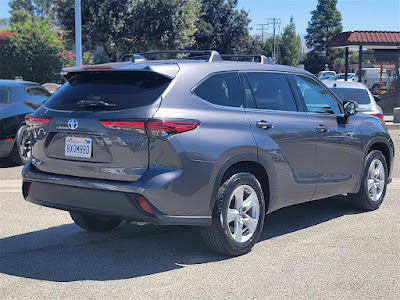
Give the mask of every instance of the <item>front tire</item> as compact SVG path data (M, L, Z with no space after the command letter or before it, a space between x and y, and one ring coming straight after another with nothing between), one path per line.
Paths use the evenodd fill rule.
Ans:
M250 251L259 238L263 227L265 214L265 202L263 192L260 184L253 174L242 172L233 175L223 183L218 192L212 215L212 226L201 227L201 234L205 243L212 251L226 255L235 256L244 254Z
M353 205L362 210L369 211L375 210L379 208L383 201L386 192L388 179L388 170L386 160L384 156L381 151L376 150L372 150L368 155L364 167L364 171L359 192L354 194L348 194L349 199L353 204Z
M71 211L70 210L70 215L75 224L84 229L89 231L100 232L108 231L113 229L117 227L122 221L123 220L113 219L109 219L101 218L95 215L85 214L77 212Z

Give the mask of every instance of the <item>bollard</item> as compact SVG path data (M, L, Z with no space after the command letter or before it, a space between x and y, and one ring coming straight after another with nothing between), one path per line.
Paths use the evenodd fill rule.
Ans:
M395 107L393 110L393 123L400 123L400 107Z

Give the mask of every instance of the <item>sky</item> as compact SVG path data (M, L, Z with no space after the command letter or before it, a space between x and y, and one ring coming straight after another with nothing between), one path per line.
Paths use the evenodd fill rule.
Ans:
M342 13L342 19L343 31L368 30L373 30L400 31L400 0L338 0L337 8ZM243 8L249 12L249 16L252 21L250 25L252 28L252 34L258 33L256 24L265 23L268 18L281 18L281 31L288 23L292 14L296 25L296 30L298 34L305 34L307 25L311 18L310 12L316 8L318 0L238 0L238 8ZM9 11L8 0L0 0L0 17L10 17ZM271 26L266 32L272 32Z

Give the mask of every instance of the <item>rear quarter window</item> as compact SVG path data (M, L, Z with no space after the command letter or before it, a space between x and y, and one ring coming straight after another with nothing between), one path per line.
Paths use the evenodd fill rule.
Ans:
M194 90L194 94L204 100L213 104L224 106L233 107L241 107L242 105L241 87L238 73L234 72L230 73L224 73L216 74L212 75L205 80L197 86Z
M121 110L140 107L152 104L158 99L165 90L171 81L170 79L153 72L143 71L104 71L102 72L82 72L74 76L50 97L45 106L52 109L63 110L93 110L97 109L106 110ZM87 106L83 108L78 105L78 102L83 100L96 101L102 101L113 105L106 107L91 107Z
M9 87L4 86L0 86L0 103L2 103L6 104L10 102L11 90Z

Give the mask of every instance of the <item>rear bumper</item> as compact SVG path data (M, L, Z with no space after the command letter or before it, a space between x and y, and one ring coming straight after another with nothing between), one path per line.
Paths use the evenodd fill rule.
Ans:
M35 170L30 161L23 168L22 174L24 183L29 182L30 184L29 192L24 194L25 200L39 205L69 211L76 211L111 217L118 219L164 225L198 225L202 226L211 224L211 216L170 215L160 211L151 203L151 197L152 191L126 184L117 182L101 181L97 181L67 176L62 176L45 173ZM144 196L152 207L156 215L151 215L145 212L136 201L135 196ZM159 193L159 191L152 192Z

